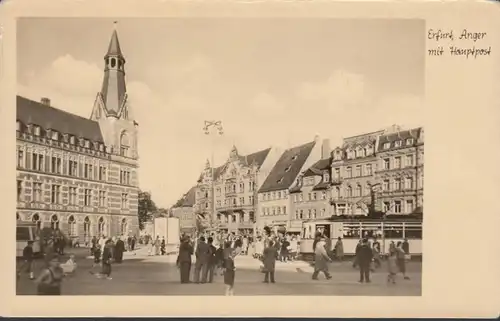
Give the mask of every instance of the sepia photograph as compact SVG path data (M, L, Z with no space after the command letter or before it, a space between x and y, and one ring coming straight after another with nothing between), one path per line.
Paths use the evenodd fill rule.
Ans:
M158 18L25 17L17 19L16 150L16 295L25 295L316 296L422 296L424 203L424 118L426 46L426 25L423 19L369 18L220 18L182 17Z

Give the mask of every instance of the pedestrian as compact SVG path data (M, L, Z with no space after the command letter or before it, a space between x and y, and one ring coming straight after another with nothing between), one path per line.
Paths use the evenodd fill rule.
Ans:
M155 255L160 255L160 251L161 241L158 235L157 236L157 237L154 244L155 250Z
M269 283L269 280L271 283L275 283L275 266L276 260L278 257L278 253L272 241L271 241L269 246L264 249L262 261L263 261L263 271L265 275L263 283Z
M181 240L181 244L179 248L179 252L176 263L180 271L180 282L183 284L190 283L189 277L190 279L191 264L193 252L193 247L190 243L189 237L185 237Z
M48 261L49 265L48 267L44 268L38 277L35 281L37 285L37 295L61 295L61 288L62 282L64 275L62 268L60 266L59 257L57 253L54 253Z
M92 267L93 268L99 265L100 263L100 259L102 254L101 252L101 248L99 244L95 244L95 248L93 253L94 255L94 263Z
M115 245L114 252L114 258L116 263L122 263L123 259L123 254L125 250L125 245L123 241L120 237L118 237Z
M166 238L162 237L160 248L161 252L161 255L165 255L166 253L166 244L165 239Z
M314 265L315 263L314 272L311 279L318 280L318 276L320 272L323 272L327 280L332 278L328 271L328 267L327 263L332 261L330 257L329 257L325 247L326 247L326 243L323 238L319 238L317 243L316 243L314 252L315 254L315 258Z
M199 238L199 239L195 253L196 261L195 260L194 281L196 283L200 283L200 275L201 273L201 283L206 283L206 278L202 271L207 268L206 265L208 264L209 256L209 247L207 243L205 243L205 237L203 236Z
M287 238L288 237L283 237L283 240L281 244L281 261L286 263L289 257L290 243Z
M396 245L396 254L397 264L400 272L402 273L405 280L409 280L410 279L406 274L406 266L405 253L402 247L403 247L403 243L399 241Z
M335 255L338 261L343 261L344 253L344 251L342 239L341 237L338 237L337 241L335 245Z
M131 250L133 251L135 250L135 246L137 241L137 239L135 235L132 237L131 244Z
M389 255L387 261L388 268L388 272L387 283L397 284L396 283L396 276L398 271L397 262L397 252L395 248L394 248L389 251Z
M366 238L361 241L362 242L358 250L357 257L357 261L360 268L360 277L359 282L361 283L365 282L370 284L370 264L373 257L373 253L371 248Z
M409 244L408 240L409 239L405 238L403 243L402 244L402 248L405 254L405 260L408 261L411 259Z
M215 255L216 265L214 273L216 276L218 273L218 272L222 275L224 267L224 248L223 250L224 243L220 243L219 246L219 247L216 251Z
M34 262L33 241L29 240L27 244L23 250L23 259L24 261L21 266L18 272L17 273L17 277L19 278L22 272L26 271L25 270L29 273L29 277L31 280L34 279Z
M109 281L110 280L112 279L111 275L112 269L111 260L112 262L113 248L112 241L108 240L105 244L102 257L102 275L106 277Z
M234 258L237 255L235 251L231 246L231 241L229 241L225 244L224 253L224 282L226 286L225 293L226 296L233 296L234 294L235 273L236 267L235 269Z
M381 261L380 257L381 249L380 243L375 237L374 240L372 244L373 254L373 259L375 268L379 268L381 265Z
M91 244L90 255L93 256L94 256L94 251L98 242L98 241L94 235L91 240Z
M360 239L357 244L355 250L355 254L353 262L353 268L357 268L359 264L358 263L358 254L360 249L362 245L362 239Z
M107 240L105 236L103 235L102 235L99 240L98 243L100 247L101 251L101 259L102 261L102 257L104 250L104 248L106 244L106 240Z
M201 272L203 273L202 280L208 281L208 283L213 283L214 273L217 261L216 260L216 252L217 250L213 244L213 238L209 236L208 241L208 251L209 251L207 263L205 266L205 269Z

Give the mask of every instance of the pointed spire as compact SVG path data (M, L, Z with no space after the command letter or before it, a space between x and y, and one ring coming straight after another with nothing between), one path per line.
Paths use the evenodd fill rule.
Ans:
M114 28L106 56L122 56L122 54L118 38L117 31L117 21L114 21Z

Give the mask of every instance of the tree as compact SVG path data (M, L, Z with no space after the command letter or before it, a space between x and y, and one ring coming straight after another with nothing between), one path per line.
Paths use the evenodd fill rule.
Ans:
M154 202L151 197L151 193L147 192L139 191L138 198L138 213L139 229L142 230L144 229L144 224L152 218L152 213L156 212L157 208Z

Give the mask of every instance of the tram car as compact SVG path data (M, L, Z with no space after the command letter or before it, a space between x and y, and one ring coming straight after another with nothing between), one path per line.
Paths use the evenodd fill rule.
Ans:
M375 237L381 244L381 254L386 255L389 249L389 244L393 241L396 243L408 239L410 250L410 254L414 257L421 257L422 253L422 218L409 215L403 216L393 216L389 215L385 218L372 218L365 216L334 216L330 219L318 220L312 220L303 222L300 246L300 250L302 258L311 258L313 254L313 244L315 235L318 232L331 240L331 250L333 250L338 238L342 239L344 254L346 256L354 256L357 243L363 238L368 238L371 243Z

